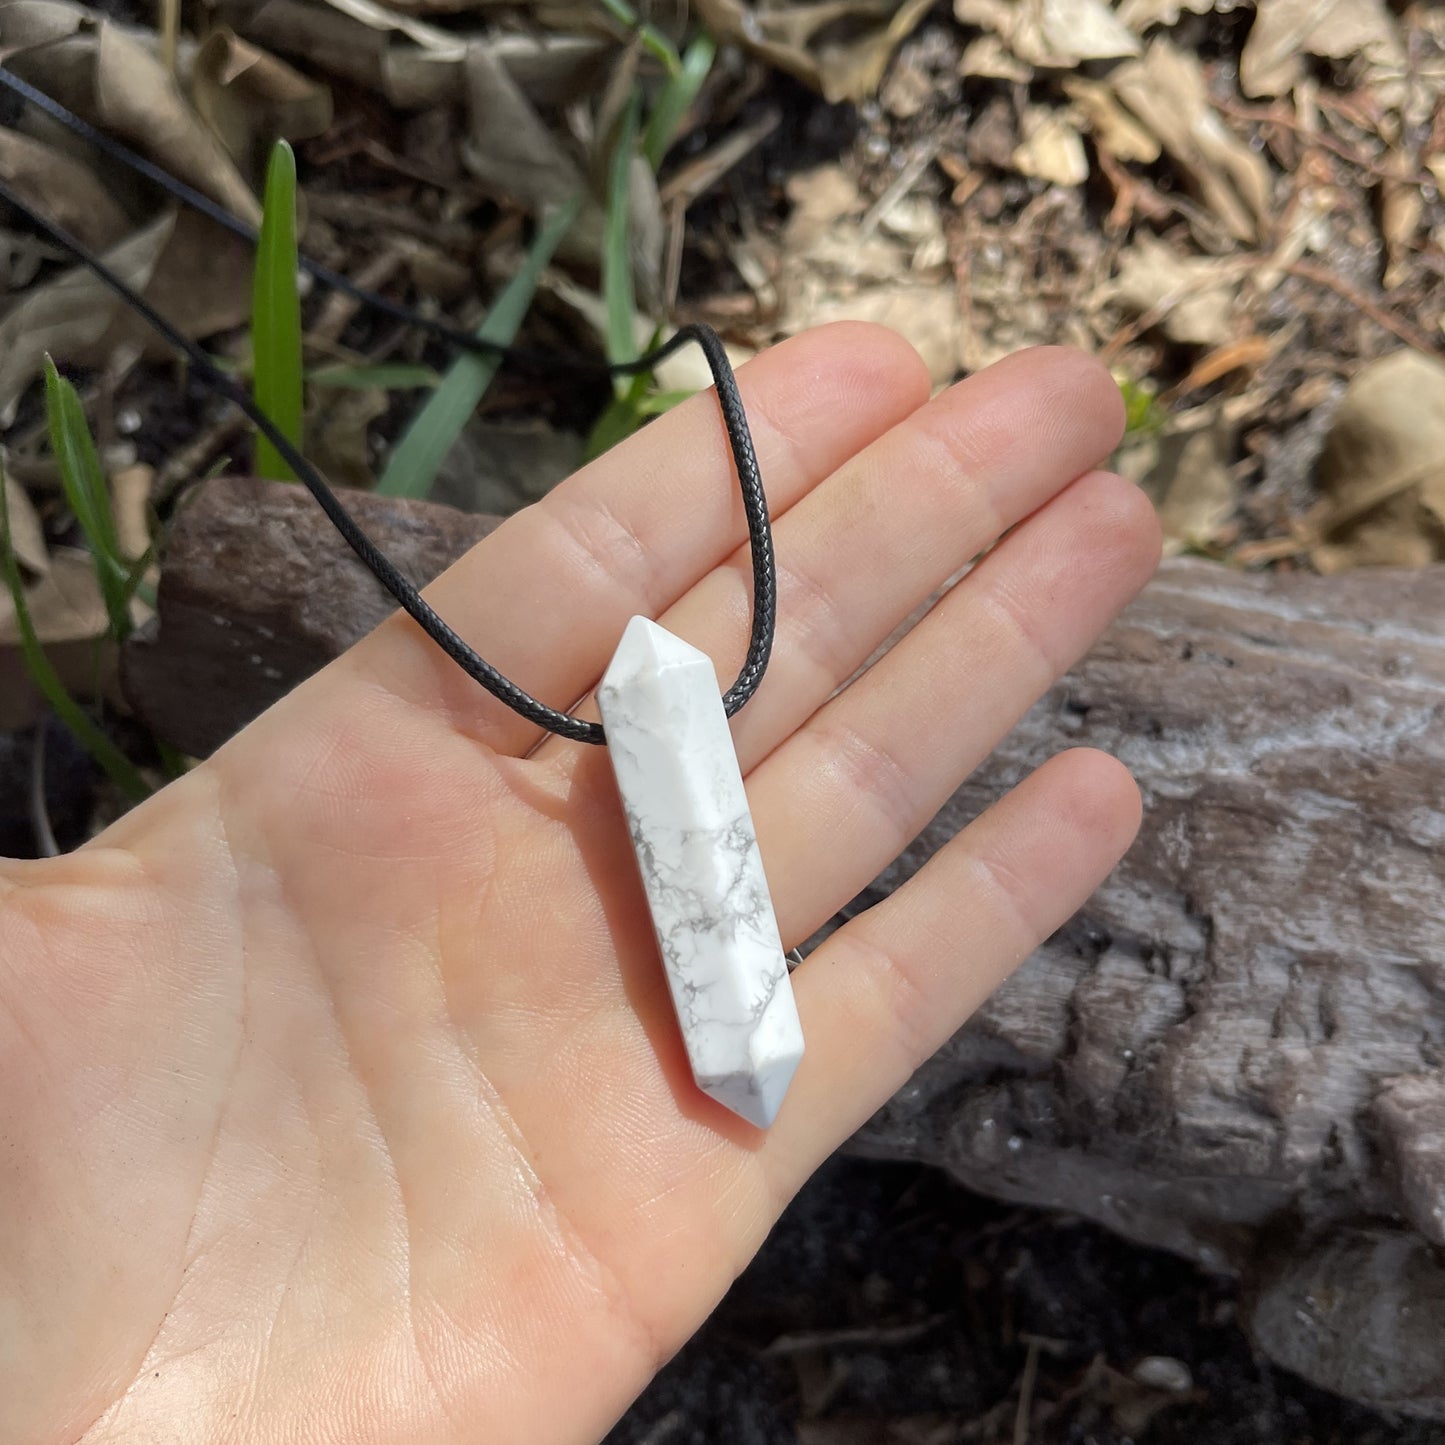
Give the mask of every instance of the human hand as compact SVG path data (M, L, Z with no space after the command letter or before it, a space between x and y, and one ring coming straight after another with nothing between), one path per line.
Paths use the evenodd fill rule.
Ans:
M808 1050L773 1128L757 1132L692 1087L605 750L546 739L475 686L404 617L396 616L210 758L71 857L0 865L0 1433L5 1442L579 1442L596 1440L713 1307L803 1181L1102 879L1134 835L1138 794L1120 764L1086 750L1057 757L967 829L897 894L834 934L793 977ZM733 726L785 946L804 940L878 873L1148 577L1158 537L1148 500L1123 480L1088 472L1118 441L1122 403L1104 369L1068 351L1021 354L931 400L922 364L891 332L845 324L786 342L739 373L775 520L781 598L776 650L766 681ZM596 682L629 616L642 611L709 652L727 686L746 648L750 586L743 517L714 396L691 400L506 524L428 590L429 599L482 654L535 695L564 706ZM1006 532L1003 541L894 649L838 697L831 696L919 603Z

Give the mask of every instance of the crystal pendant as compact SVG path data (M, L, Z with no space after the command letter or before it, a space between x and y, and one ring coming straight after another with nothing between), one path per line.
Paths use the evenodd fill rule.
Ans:
M711 662L702 652L640 615L630 622L597 692L607 742L694 1080L702 1091L760 1128L772 1123L802 1055L804 1040L736 753Z

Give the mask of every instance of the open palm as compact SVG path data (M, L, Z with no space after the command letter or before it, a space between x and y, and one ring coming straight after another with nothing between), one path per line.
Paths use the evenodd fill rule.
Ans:
M1102 878L1134 833L1138 796L1118 764L1088 751L1057 758L967 830L901 892L830 937L793 978L809 1049L774 1128L758 1132L692 1088L604 752L540 736L463 677L406 618L395 617L209 760L70 858L0 865L0 1429L4 1441L581 1442L595 1440L711 1309L803 1180ZM930 401L919 360L890 332L843 325L783 344L740 375L777 527L781 621L769 676L733 725L785 944L801 942L880 870L1144 581L1158 552L1149 505L1126 482L1089 471L1117 442L1121 403L1105 371L1079 355L1053 350L1018 356ZM509 522L435 584L428 597L485 656L535 694L563 706L595 684L629 616L644 612L709 652L727 684L746 650L750 588L742 511L713 397L688 402ZM898 624L974 555L994 550L882 661L838 692Z

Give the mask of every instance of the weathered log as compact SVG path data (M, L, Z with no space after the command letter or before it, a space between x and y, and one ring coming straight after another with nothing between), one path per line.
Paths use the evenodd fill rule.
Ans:
M362 637L395 610L395 603L353 553L306 491L297 485L227 477L200 486L183 499L167 538L158 597L159 616L133 636L122 657L122 684L129 703L154 734L192 756L206 756L267 707ZM348 509L407 577L422 586L499 525L499 518L466 514L450 507L347 491L343 499Z
M1128 763L1145 792L1145 824L1135 848L1093 899L860 1134L856 1146L875 1155L933 1160L980 1192L1079 1212L1128 1236L1243 1275L1254 1335L1269 1354L1330 1390L1416 1413L1445 1416L1445 856L1445 567L1418 572L1359 572L1342 577L1246 576L1201 562L1172 562L1087 659L1039 704L993 758L851 911L889 893L957 829L1052 752L1076 743L1100 746Z
M1268 1354L1326 1387L1380 1405L1445 1416L1445 832L1445 567L1414 573L1362 572L1326 580L1295 575L1247 576L1201 562L1173 561L1091 655L1048 695L906 853L847 913L887 895L963 824L1054 751L1087 742L1128 762L1147 798L1144 831L1126 861L1077 918L1046 945L856 1138L854 1148L877 1156L932 1160L983 1193L1082 1213L1130 1237L1242 1275L1252 1330ZM209 487L172 536L162 576L159 635L135 645L126 672L136 707L163 737L202 752L382 616L386 602L296 490L226 482ZM487 525L436 509L408 509L398 531L386 532L391 504L372 504L366 521L421 579L465 548ZM197 680L216 693L198 713Z

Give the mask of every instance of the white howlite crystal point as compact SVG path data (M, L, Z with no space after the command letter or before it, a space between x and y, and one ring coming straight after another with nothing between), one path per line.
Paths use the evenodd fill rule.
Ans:
M743 782L712 664L702 652L641 615L630 620L597 694L610 754L695 1082L701 1090L760 1128L771 1125L803 1053L802 1032Z

